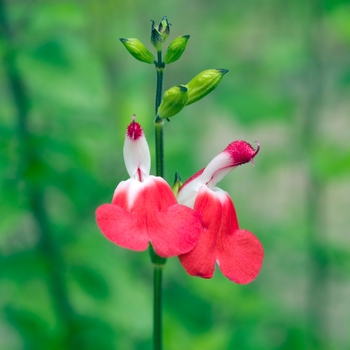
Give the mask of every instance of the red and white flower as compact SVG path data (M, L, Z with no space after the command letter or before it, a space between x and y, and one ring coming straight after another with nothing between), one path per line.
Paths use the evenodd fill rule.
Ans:
M186 253L194 247L198 240L201 230L201 226L196 213L187 206L178 204L170 186L163 178L150 175L150 152L142 128L133 118L127 129L124 147L124 160L130 179L121 182L115 190L111 204L104 204L96 209L96 221L103 234L112 242L122 247L137 251L146 250L151 242L155 252L162 257L170 257Z
M232 281L242 284L249 283L256 278L261 268L264 254L260 241L251 232L239 228L235 207L228 193L216 187L216 183L238 166L253 160L260 148L259 144L256 151L247 142L238 140L233 142L222 152L211 161L206 168L202 169L183 184L178 193L178 202L193 208L199 217L203 228L198 242L194 249L187 253L179 256L179 260L189 275L209 278L213 277L216 262L223 274Z

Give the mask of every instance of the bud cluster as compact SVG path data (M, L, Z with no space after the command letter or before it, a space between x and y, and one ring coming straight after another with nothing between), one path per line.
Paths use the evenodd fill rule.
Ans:
M165 91L163 96L160 97L156 106L157 114L158 118L167 119L177 114L186 106L198 101L207 95L217 87L221 81L223 77L228 71L227 69L209 69L201 72L186 84L176 85ZM180 36L171 41L165 53L164 58L162 58L162 52L164 44L170 33L170 28L171 24L168 22L168 18L164 16L158 26L152 19L151 32L151 42L157 52L157 60L154 56L140 40L133 38L120 38L121 41L133 57L142 62L150 64L154 63L158 72L164 71L165 65L176 62L183 54L187 46L190 35L186 35Z

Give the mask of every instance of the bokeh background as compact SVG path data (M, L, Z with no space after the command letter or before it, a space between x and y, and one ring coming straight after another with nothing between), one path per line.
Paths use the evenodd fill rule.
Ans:
M233 139L261 142L261 149L254 166L246 165L237 169L221 182L220 187L228 191L235 202L241 226L255 233L263 243L266 255L261 274L252 284L242 286L232 283L217 271L213 279L205 280L188 276L175 258L167 261L164 279L164 341L166 349L227 349L256 350L293 349L338 350L350 348L350 66L350 2L345 0L244 0L225 1L193 0L159 1L99 0L0 0L0 146L0 350L123 349L150 349L152 345L152 269L147 252L137 253L121 249L107 241L96 227L94 213L96 206L109 201L118 182L128 178L122 156L125 129L134 112L144 127L152 153L154 149L153 128L155 67L134 60L119 41L119 37L137 37L152 50L149 42L151 18L158 22L166 14L172 24L170 40L180 35L191 34L186 51L180 60L166 68L165 88L188 81L200 71L210 68L225 68L230 70L218 88L204 99L184 109L165 127L166 179L171 183L176 170L184 180L205 165Z

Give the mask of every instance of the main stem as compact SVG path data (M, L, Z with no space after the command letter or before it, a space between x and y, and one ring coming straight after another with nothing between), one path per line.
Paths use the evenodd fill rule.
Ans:
M162 350L162 275L163 269L166 259L158 256L154 251L152 246L150 252L154 268L153 277L154 296L153 305L153 350ZM158 108L161 102L163 93L164 64L162 60L162 53L161 50L158 54L158 61L155 63L157 76L155 106L155 113L156 117L154 122L155 126L156 169L156 175L159 176L164 177L164 134L163 130L164 122L157 114Z
M154 260L158 260L159 262L153 261L154 267L153 276L153 286L154 290L153 307L153 350L162 350L162 275L165 259L158 256L153 252L153 256ZM151 254L152 257L152 251Z
M164 64L162 61L162 53L161 50L158 54L158 60L156 63L156 70L157 76L156 87L155 110L155 116L156 114L155 123L155 135L156 157L156 175L159 176L164 177L164 131L163 133L164 120L158 116L157 111L162 99L163 93L164 66Z

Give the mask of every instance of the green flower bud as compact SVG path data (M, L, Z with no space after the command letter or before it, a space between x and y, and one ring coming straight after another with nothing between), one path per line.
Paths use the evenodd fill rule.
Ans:
M178 172L176 172L175 175L174 183L172 189L173 192L176 197L178 193L180 188L181 187L183 183L182 184L180 176Z
M159 25L158 27L152 19L151 23L152 21L151 38L151 42L158 52L162 50L163 45L170 33L170 24L166 16L165 15Z
M190 37L190 35L185 35L177 38L172 41L169 46L165 54L164 59L164 63L169 64L176 61L180 58L184 51L187 45L188 40Z
M168 21L168 20L167 16L163 16L162 20L159 25L158 28L159 32L161 33L165 40L169 36L170 32L170 25L171 25Z
M187 104L188 105L193 103L204 97L216 88L219 84L223 77L228 71L227 69L210 69L201 72L190 81L186 86L188 89L188 94L189 96Z
M186 86L182 85L179 85L172 87L164 92L164 95L161 103L158 109L158 116L165 119L171 117L176 114L180 112L186 105L188 100L188 90Z
M155 24L156 23L152 20L151 38L151 42L158 52L162 50L162 47L164 43L164 40L161 34L159 33L158 28Z
M137 39L133 38L120 38L120 40L133 57L134 57L138 60L149 64L154 63L155 59L153 55L145 46L142 42Z

